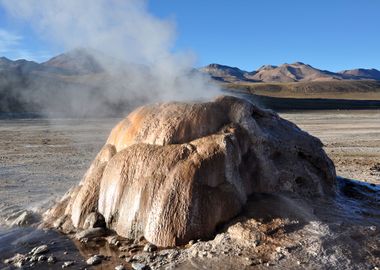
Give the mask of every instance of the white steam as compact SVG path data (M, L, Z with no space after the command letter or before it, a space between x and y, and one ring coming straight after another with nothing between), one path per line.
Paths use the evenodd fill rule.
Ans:
M175 37L175 27L173 22L156 18L148 12L146 1L136 0L0 0L0 2L7 12L24 22L31 24L38 34L53 44L63 47L67 51L77 48L89 48L97 53L93 55L100 63L104 72L96 78L92 76L82 76L73 79L81 85L93 85L98 83L101 88L101 94L97 93L97 98L92 98L95 92L76 89L67 92L70 99L70 110L83 110L83 104L89 107L90 111L103 110L102 106L118 103L124 101L130 104L138 105L144 102L152 102L168 100L185 100L208 99L217 94L217 88L199 73L193 70L195 58L191 53L172 53ZM41 95L50 90L44 85L32 86L44 92L37 92ZM46 105L48 109L56 109L56 103ZM26 97L35 100L38 96Z

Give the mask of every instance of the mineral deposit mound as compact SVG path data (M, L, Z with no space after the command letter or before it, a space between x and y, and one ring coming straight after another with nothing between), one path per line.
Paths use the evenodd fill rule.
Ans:
M334 165L323 150L320 140L299 129L296 125L279 117L275 112L261 109L245 100L223 95L212 102L200 103L169 103L149 105L138 108L116 126L112 131L106 143L97 156L78 186L73 188L51 209L45 215L45 222L66 232L74 232L93 226L104 226L121 236L132 239L142 235L150 242L160 246L180 245L195 239L212 237L218 225L225 223L238 215L250 194L258 192L269 193L284 192L292 192L302 196L322 196L335 193L336 178Z

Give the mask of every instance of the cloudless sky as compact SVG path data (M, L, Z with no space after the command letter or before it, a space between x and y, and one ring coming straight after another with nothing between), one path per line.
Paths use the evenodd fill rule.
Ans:
M336 71L360 67L380 69L380 0L244 0L150 0L149 5L149 11L158 17L174 20L177 27L177 38L174 50L193 50L198 56L198 65L202 66L211 63L217 63L235 66L250 71L256 69L264 64L279 64L299 61L307 63L318 68ZM2 51L1 36L1 29L8 31L21 39L25 57L29 57L40 62L58 52L52 51L42 40L38 39L26 25L16 24L8 20L0 6L0 54L14 59L23 55L14 51L8 52Z

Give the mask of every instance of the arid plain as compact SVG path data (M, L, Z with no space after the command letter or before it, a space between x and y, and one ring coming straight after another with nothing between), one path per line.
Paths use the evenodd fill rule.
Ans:
M27 230L8 234L6 227L21 213L26 210L41 212L58 199L71 187L77 184L83 176L91 161L104 143L111 129L121 119L117 118L102 119L56 119L0 120L0 221L0 240L11 244L0 247L2 258L8 258L18 252L24 252L22 241L27 240L36 245L39 239L53 247L51 251L60 261L71 260L78 262L77 266L84 265L82 257L87 258L91 254L101 252L111 257L110 261L104 262L101 269L112 269L120 263L119 254L109 249L88 248L79 244L75 247L62 236L41 235ZM380 110L356 111L339 111L298 111L281 113L280 116L297 124L300 128L321 139L330 158L334 161L338 175L378 185L380 181ZM326 203L314 201L314 212L331 227L331 236L322 241L320 234L322 224L315 222L287 235L292 241L303 234L313 232L318 227L318 234L312 233L304 248L294 252L280 263L283 267L312 269L325 260L330 260L328 255L308 258L303 252L310 252L320 244L327 249L336 249L334 239L338 234L334 230L334 224L340 220L349 220L348 211L338 212L334 215L325 211ZM368 233L375 233L368 229L368 224L364 221L358 225L346 225L344 231L348 238L339 240L340 245L347 246L352 244L349 239L355 235L363 247L363 253L374 254L376 247L376 238L368 238ZM216 261L207 257L207 260L184 261L181 269L196 269L196 265L219 267L224 263L228 269L231 265L247 263L244 256L231 257L228 261ZM184 250L172 263L179 263L187 253L195 249L199 252L212 242L201 242L189 251ZM270 197L260 203L254 197L251 204L265 210L274 203ZM259 245L263 251L276 254L274 247L283 242L270 242ZM366 263L370 265L377 265L377 259L370 254ZM343 255L339 249L336 255L340 260L344 260ZM275 219L282 227L287 219ZM273 222L262 224L271 227ZM189 261L193 268L188 268ZM50 242L56 237L56 241ZM240 254L238 249L236 254ZM336 265L335 261L331 264Z

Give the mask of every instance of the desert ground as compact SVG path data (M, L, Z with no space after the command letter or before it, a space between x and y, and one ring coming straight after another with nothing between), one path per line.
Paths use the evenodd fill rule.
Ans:
M321 139L325 146L325 150L333 161L336 167L337 174L343 177L349 178L376 184L380 184L380 110L357 111L323 111L303 112L281 113L282 117L297 124L300 128Z
M351 258L357 257L362 269L376 269L380 262L378 257L379 237L378 221L377 204L368 206L375 212L356 212L354 203L347 205L339 204L339 198L333 202L320 199L307 203L315 206L303 206L301 199L282 195L274 196L259 195L251 197L245 208L243 215L231 222L230 227L226 232L223 228L213 241L200 241L183 250L163 250L158 252L156 258L180 269L231 269L239 265L243 269L264 269L270 266L279 269L319 269L322 263L338 266L346 265L350 270L356 263L343 256L349 248ZM111 129L121 119L85 119L81 120L57 119L0 120L0 268L6 267L3 263L3 259L11 257L17 252L26 252L41 242L50 244L52 254L58 258L58 263L54 265L41 264L39 269L60 269L64 261L76 261L76 267L86 267L85 260L94 254L102 253L110 257L96 269L113 269L125 260L119 249L104 245L85 245L76 241L72 242L65 237L50 231L43 232L26 229L16 232L8 227L12 221L12 216L26 209L40 212L62 196L71 186L78 183L96 154L104 143ZM320 138L325 145L325 150L334 162L338 175L374 184L380 184L380 111L317 111L280 113L282 117L294 122L307 132ZM245 248L240 239L247 233L247 238L252 231L260 233L257 247ZM262 253L261 257L251 256ZM328 213L326 205L331 206ZM355 218L361 219L356 223ZM368 217L364 222L364 215Z

